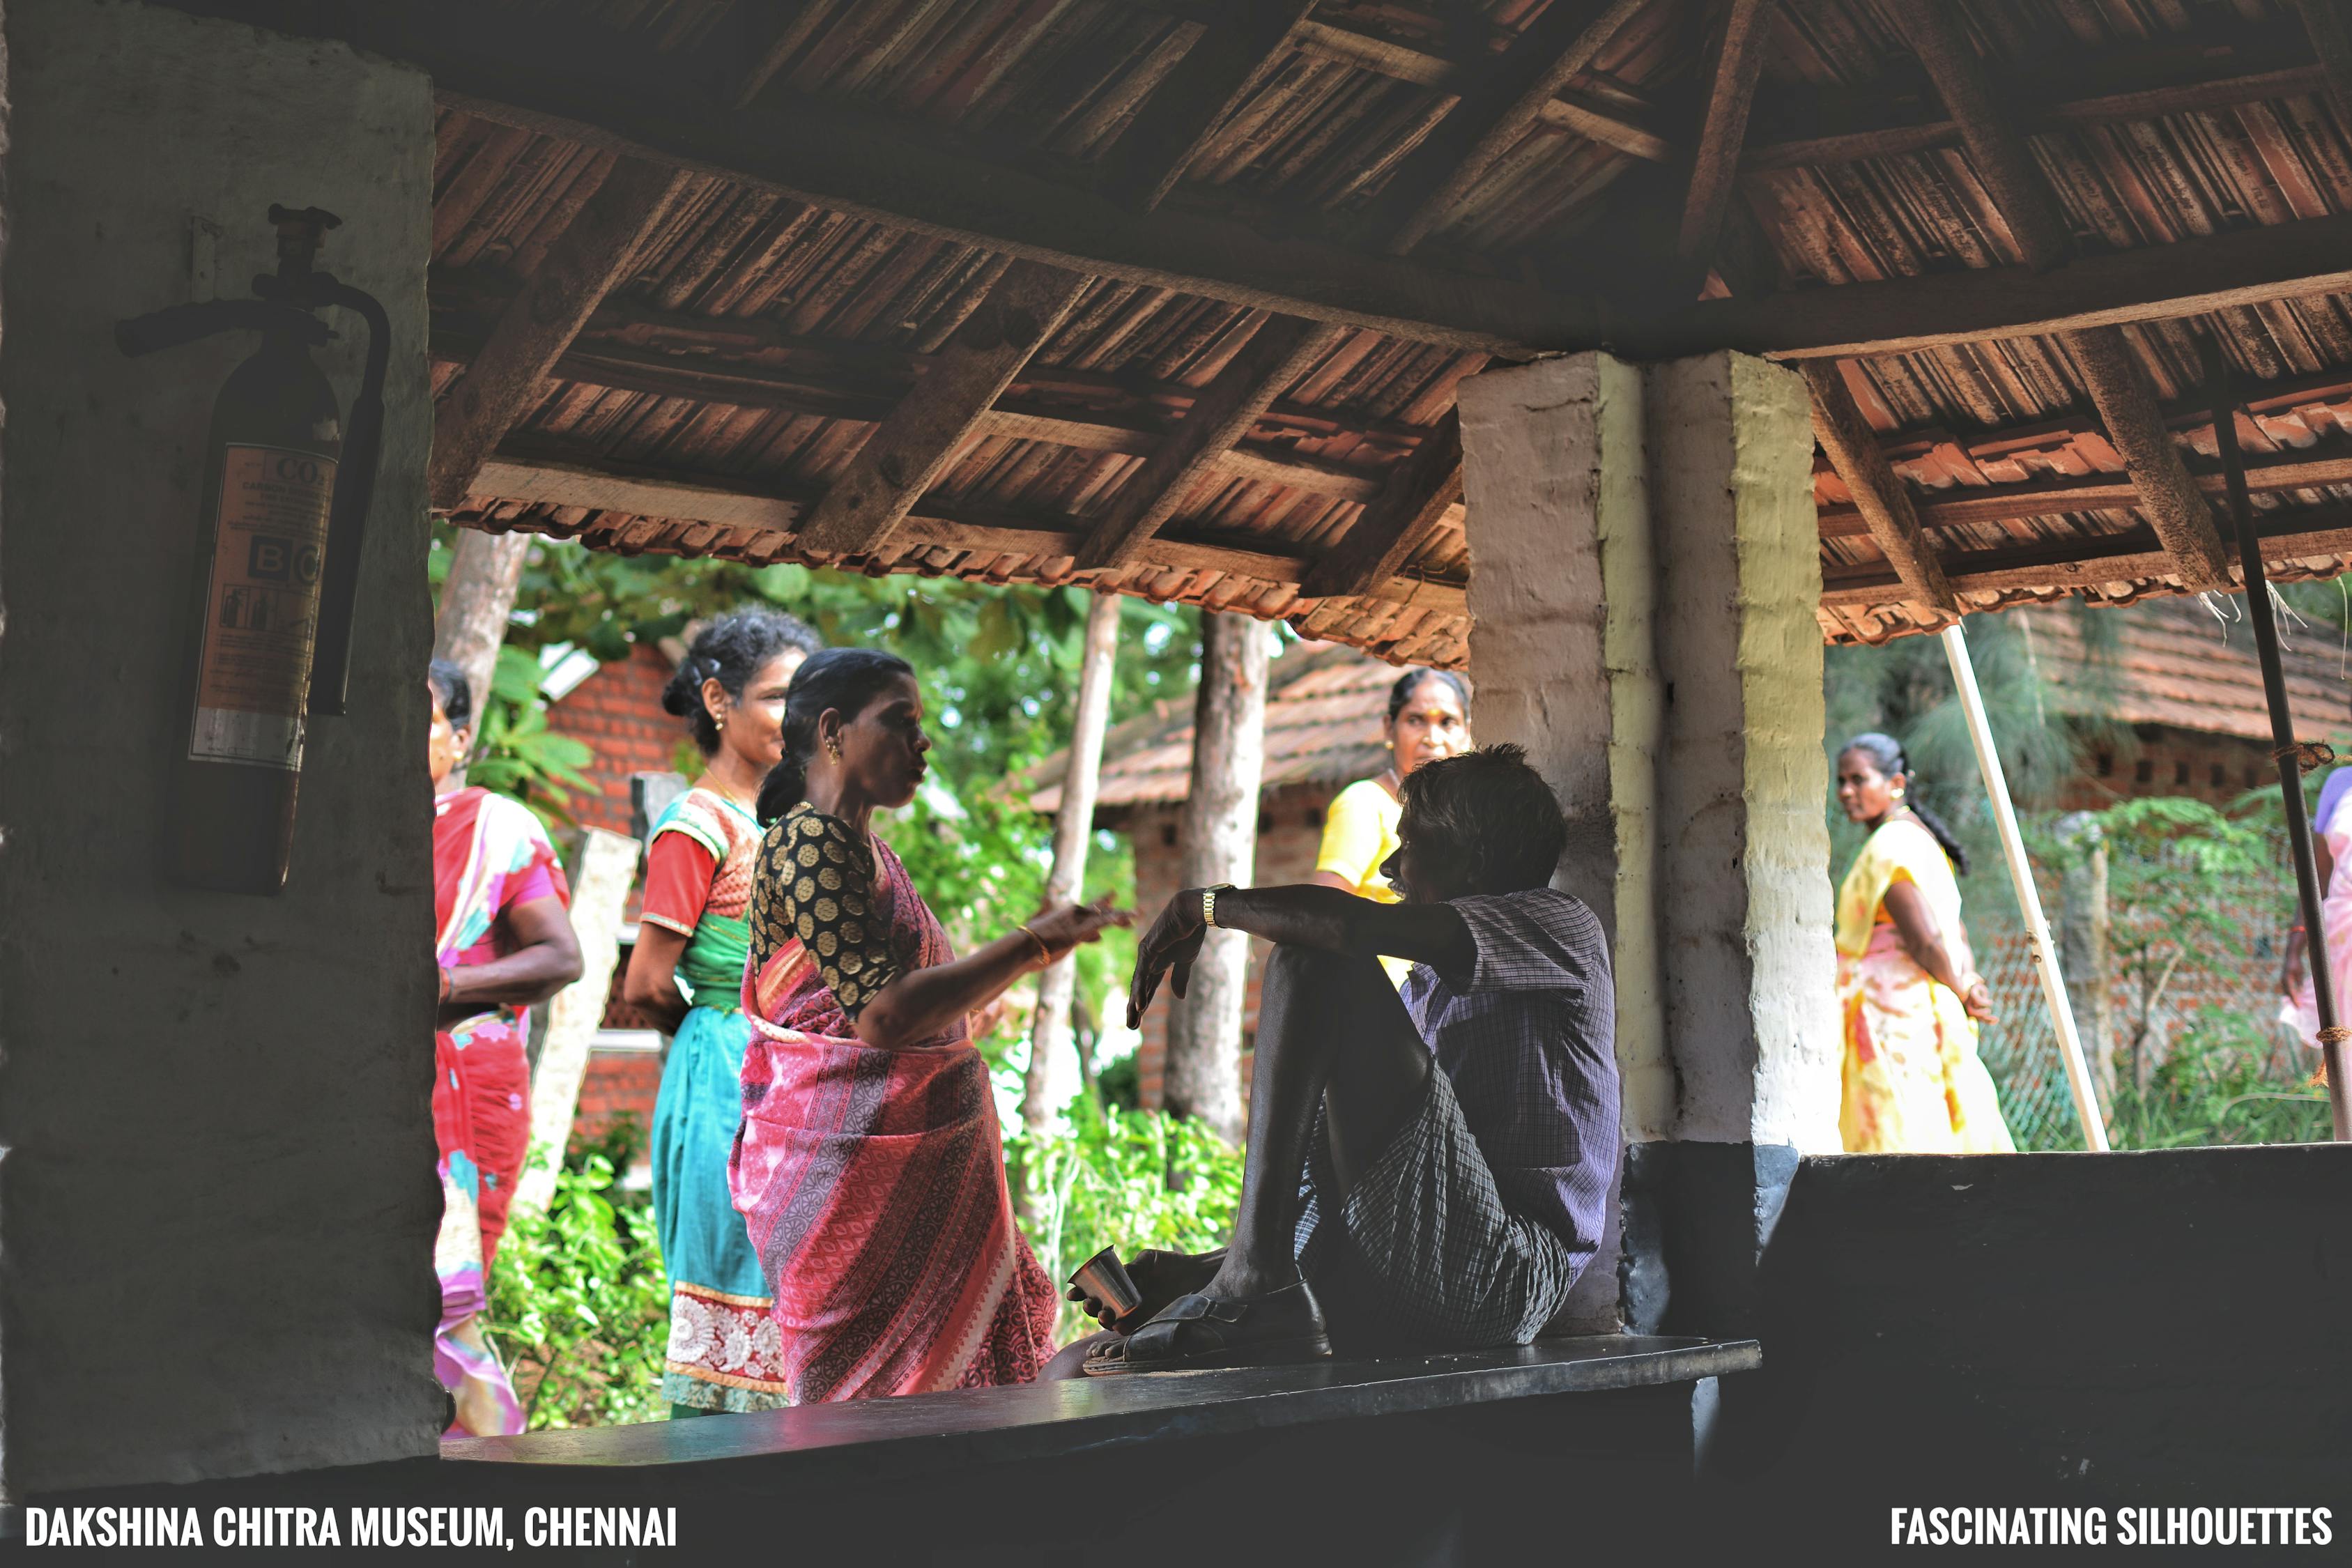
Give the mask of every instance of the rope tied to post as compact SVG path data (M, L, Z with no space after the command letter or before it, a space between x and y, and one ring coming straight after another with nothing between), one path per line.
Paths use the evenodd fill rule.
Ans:
M2336 763L2336 756L2331 745L2323 742L2297 742L2294 745L2274 750L2271 754L2273 762L2294 761L2302 773L2307 774Z
M2336 1025L2318 1030L2317 1038L2322 1045L2339 1044L2352 1039L2352 1026Z

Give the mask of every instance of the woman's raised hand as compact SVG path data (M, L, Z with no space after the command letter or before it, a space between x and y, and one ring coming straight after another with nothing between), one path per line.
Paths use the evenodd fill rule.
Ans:
M1134 911L1116 906L1108 897L1093 903L1063 905L1047 910L1026 922L1028 929L1045 945L1052 958L1057 961L1075 947L1098 940L1103 931L1112 926L1129 927L1134 921Z

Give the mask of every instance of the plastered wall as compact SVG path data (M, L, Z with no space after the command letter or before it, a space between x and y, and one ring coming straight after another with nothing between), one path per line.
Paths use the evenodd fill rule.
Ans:
M438 1304L430 1256L438 1207L430 1121L431 901L422 674L429 643L423 476L430 425L424 336L433 136L429 85L419 74L327 47L112 0L7 0L6 254L0 268L0 392L6 410L0 493L0 1395L5 1406L5 1479L13 1498L60 1489L320 1466L432 1451L444 1405L428 1354ZM133 363L112 346L116 320L215 291L236 296L273 260L270 203L323 205L343 217L321 264L383 299L394 322L386 447L364 555L350 717L318 723L310 742L289 889L276 900L180 892L159 883L164 764L184 731L176 702L205 436L214 393L253 340L229 337ZM362 334L344 316L326 362L346 407L356 386Z

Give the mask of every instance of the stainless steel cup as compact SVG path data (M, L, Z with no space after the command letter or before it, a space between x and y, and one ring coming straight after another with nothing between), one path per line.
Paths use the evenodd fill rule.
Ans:
M1084 1262L1070 1278L1069 1284L1113 1309L1112 1324L1128 1318L1140 1303L1141 1296L1113 1247L1106 1247Z

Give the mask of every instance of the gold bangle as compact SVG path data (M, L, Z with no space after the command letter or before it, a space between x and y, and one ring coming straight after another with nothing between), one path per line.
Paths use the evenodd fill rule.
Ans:
M1039 969L1048 967L1055 961L1049 944L1024 921L1017 928L1029 936L1037 946L1040 956Z

